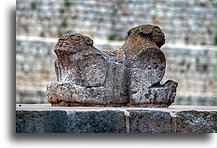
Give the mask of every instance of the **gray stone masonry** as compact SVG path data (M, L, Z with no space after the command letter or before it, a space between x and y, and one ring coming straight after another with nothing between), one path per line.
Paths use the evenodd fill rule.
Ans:
M168 108L147 108L125 107L52 107L48 104L16 104L16 133L216 133L216 108L213 106L180 106L172 105Z
M126 36L126 31L134 26L137 26L145 23L148 24L155 24L161 26L166 35L167 42L174 44L175 43L209 45L215 45L216 4L216 0L121 0L89 0L91 1L80 0L17 0L16 11L16 34L19 35L35 36L50 37L57 37L64 33L71 31L89 35L94 38L114 40L125 40Z

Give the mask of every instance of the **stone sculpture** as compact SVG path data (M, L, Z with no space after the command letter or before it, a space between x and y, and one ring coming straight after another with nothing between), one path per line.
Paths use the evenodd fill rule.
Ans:
M58 58L54 61L57 78L57 82L52 82L47 85L47 93L48 101L54 106L133 106L156 107L167 107L173 103L176 95L177 82L170 80L166 81L163 85L159 83L163 78L165 73L166 61L164 53L159 49L165 42L165 37L159 26L149 25L142 25L137 27L133 28L128 31L128 38L120 49L115 51L103 51L96 49L93 45L93 40L86 36L76 33L72 33L61 36L56 45L54 51Z

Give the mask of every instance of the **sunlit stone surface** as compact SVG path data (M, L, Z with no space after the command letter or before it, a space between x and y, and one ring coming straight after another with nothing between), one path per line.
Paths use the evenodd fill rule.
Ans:
M97 105L102 106L135 106L158 107L167 107L173 103L175 98L176 92L177 82L170 80L161 85L160 82L163 78L165 73L166 61L164 53L159 49L165 42L165 37L159 26L149 25L142 25L137 27L133 28L128 31L128 37L126 41L119 50L113 51L103 51L96 49L93 45L93 40L86 36L76 33L72 33L61 36L56 45L54 50L57 56L57 58L54 63L58 82L47 83L47 93L48 101L54 106L78 106L82 105L87 106L93 106Z

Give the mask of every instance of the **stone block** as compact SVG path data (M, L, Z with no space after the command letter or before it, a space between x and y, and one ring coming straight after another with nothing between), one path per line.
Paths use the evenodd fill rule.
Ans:
M16 111L16 133L65 133L66 131L67 119L67 115L65 111Z
M170 121L171 121L171 117L169 113L160 111L159 111L141 110L139 111L130 111L130 133L169 133L173 132L170 130L172 129Z
M173 132L176 133L215 133L216 131L216 111L204 112L206 111L195 111L191 110L193 111L182 111L177 113L175 117L173 117L172 122Z
M207 106L175 106L173 105L168 108L153 108L119 107L105 107L53 107L48 104L16 104L16 132L19 133L216 133L216 114L215 107Z
M108 110L109 111L94 111L76 112L72 112L68 114L68 119L69 117L68 123L67 132L72 133L125 133L126 131L125 121L125 117L124 113L125 112Z

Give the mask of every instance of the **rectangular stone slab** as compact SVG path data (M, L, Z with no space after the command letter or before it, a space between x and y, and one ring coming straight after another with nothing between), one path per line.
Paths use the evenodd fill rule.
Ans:
M16 132L19 133L216 133L216 110L215 106L178 106L172 105L168 108L158 108L124 107L53 107L49 104L16 104Z

